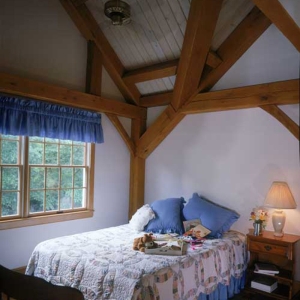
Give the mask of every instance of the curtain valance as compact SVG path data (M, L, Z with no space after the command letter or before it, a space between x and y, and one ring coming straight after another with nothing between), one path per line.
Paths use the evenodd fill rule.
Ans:
M63 139L93 143L103 143L103 132L101 122L101 114L84 110L28 99L24 99L5 95L0 95L0 133L12 135L34 136Z

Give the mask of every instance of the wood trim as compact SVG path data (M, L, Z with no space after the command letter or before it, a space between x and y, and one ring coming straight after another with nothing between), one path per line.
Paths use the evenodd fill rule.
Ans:
M213 1L209 0L192 0L189 13L185 35L178 67L178 70L173 93L172 105L176 111L194 92L197 88L199 84L202 72L203 71L213 35L218 18L222 5L223 0L217 0Z
M110 100L99 96L86 94L78 91L56 86L41 82L28 79L13 75L2 73L0 73L0 92L27 97L73 107L81 108L93 111L110 113L129 118L141 118L145 119L147 113L145 108L137 107L136 106L114 100Z
M255 4L273 23L286 37L294 46L300 53L300 29L296 22L293 19L278 0L252 0Z
M177 70L179 59L161 63L126 72L123 77L124 82L127 84L132 83L136 83L168 77L173 76L177 74ZM213 68L215 68L221 64L222 62L221 58L213 51L209 51L206 61L206 64Z
M222 44L217 51L217 53L220 57L222 59L222 63L215 69L210 72L201 80L200 85L198 89L196 94L191 97L189 101L201 91L207 91L211 89L220 79L236 62L252 45L265 31L271 24L270 20L267 18L265 16L258 8L254 7L251 11L246 17L235 29L229 36Z
M144 107L149 107L162 106L170 104L172 99L173 92L164 92L166 93L152 94L154 95L145 96L140 98L140 105Z
M103 63L105 68L127 102L134 104L139 104L140 93L139 92L135 85L129 88L124 82L122 78L123 74L125 71L124 67L103 33L98 25L96 21L88 9L85 4L75 7L71 0L59 0L79 30L86 39L87 40L91 40L95 43L102 54L103 58Z
M115 127L119 133L129 150L132 156L133 155L135 154L135 146L132 140L129 136L124 127L121 123L119 119L116 115L109 114L107 113L106 115Z
M299 140L299 125L298 125L288 116L279 108L275 105L266 105L259 107L264 110L275 118L284 126Z

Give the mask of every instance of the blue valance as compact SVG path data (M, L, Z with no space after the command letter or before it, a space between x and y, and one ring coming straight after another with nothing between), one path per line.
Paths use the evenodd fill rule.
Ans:
M35 136L62 139L85 142L92 143L103 143L103 132L101 124L101 115L97 113L79 109L67 107L29 99L25 99L3 95L0 95L0 133L12 135L31 136Z

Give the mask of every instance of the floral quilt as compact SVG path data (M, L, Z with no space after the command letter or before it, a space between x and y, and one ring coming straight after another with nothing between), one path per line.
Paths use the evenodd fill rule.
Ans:
M245 236L237 232L227 232L222 239L207 240L199 247L188 247L186 255L178 256L154 255L147 255L141 252L132 250L133 239L144 234L138 233L127 224L125 225L48 240L37 245L31 256L26 270L26 274L37 276L57 285L71 286L80 290L83 294L86 300L106 299L125 300L134 299L138 300L153 299L194 299L201 293L209 294L217 288L218 283L228 285L232 276L240 279L246 267L246 257Z

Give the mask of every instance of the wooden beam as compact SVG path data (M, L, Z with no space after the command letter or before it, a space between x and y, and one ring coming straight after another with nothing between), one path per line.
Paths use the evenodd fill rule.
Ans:
M168 77L173 76L177 74L177 70L179 59L161 63L153 65L126 72L123 77L124 82L128 84L131 83L136 83ZM222 61L218 55L215 52L211 51L208 54L206 61L206 64L215 69L219 64L220 65Z
M101 96L102 88L102 56L99 50L93 42L89 41L88 44L87 70L86 73L86 92L92 94L96 95ZM135 152L135 146L124 128L124 127L118 118L118 116L108 113L106 113L107 116L119 133L129 150L133 155Z
M98 96L88 94L58 86L48 84L41 82L23 78L13 75L2 73L0 73L0 92L27 97L73 107L81 108L94 111L110 113L129 118L139 118L146 119L147 109L113 100L111 100Z
M191 96L187 103L193 99L199 92L210 89L234 64L251 46L272 23L255 7L221 45L217 52L223 62L215 69L209 72L207 76L205 76L199 87L193 96ZM176 123L177 117L173 116L171 119L166 112L163 112L159 118L149 127L147 131L142 137L137 150L140 156L144 156L147 157L173 129L178 123ZM178 118L184 118L181 114Z
M177 125L186 115L175 112L174 108L170 104L158 118L153 124L153 125L149 127L144 135L140 139L137 145L137 155L140 157L147 158L153 151L166 137Z
M144 203L145 178L145 158L140 157L136 155L131 154L130 171L130 188L129 215L129 219ZM141 120L134 119L136 120L132 120L131 135L135 145L138 143L140 136L145 132L146 128L146 120Z
M252 0L255 4L273 23L286 37L294 46L300 53L300 29L296 22L293 19L278 0Z
M277 104L290 104L299 103L299 84L298 80L287 80L289 81L284 81L262 84L238 88L202 93L198 94L193 101L183 107L181 112L186 114L195 113L234 109L248 108L255 107L262 105Z
M75 7L71 0L59 0L79 30L86 39L94 41L101 53L103 57L103 63L105 68L127 102L135 104L139 104L140 93L134 84L130 88L125 84L122 78L125 69L115 52L111 46L94 18L88 9L85 4Z
M194 95L188 100L191 101L200 91L207 91L211 89L220 79L235 63L253 44L271 24L270 20L257 8L255 6L251 11L246 17L235 29L229 36L222 44L217 51L217 54L222 58L222 63L215 69L210 72L202 79L199 87L195 95Z
M175 83L172 102L172 105L176 111L194 92L197 88L199 84L202 72L203 71L213 35L218 18L222 5L223 0L217 0L213 1L209 0L192 0L189 13L185 35L179 62L177 75Z
M140 98L140 106L146 107L150 107L161 106L167 105L171 103L172 97L173 92L165 92L163 93L155 94L147 96L144 96Z
M75 6L79 6L86 3L88 0L72 0L72 1Z
M298 125L288 116L280 109L277 106L273 105L264 105L266 106L261 106L261 108L270 114L286 127L299 141L299 125Z

